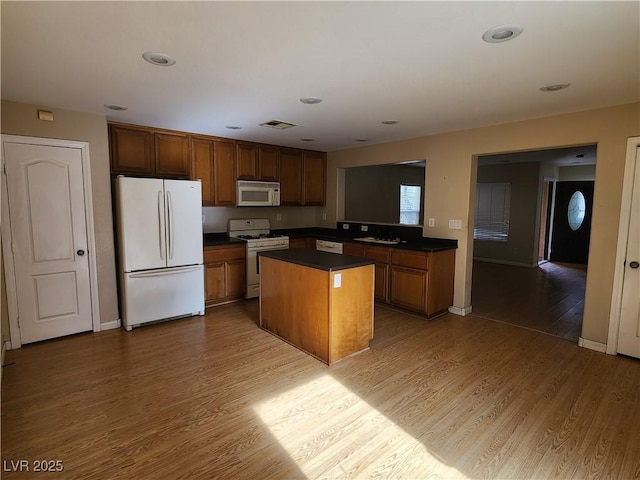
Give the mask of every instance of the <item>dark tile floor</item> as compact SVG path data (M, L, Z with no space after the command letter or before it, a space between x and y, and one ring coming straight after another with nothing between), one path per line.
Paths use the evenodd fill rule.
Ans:
M543 332L571 340L576 342L581 334L586 278L586 265L550 263L543 264L535 268L520 267L477 261L473 261L472 302L473 314L495 320Z

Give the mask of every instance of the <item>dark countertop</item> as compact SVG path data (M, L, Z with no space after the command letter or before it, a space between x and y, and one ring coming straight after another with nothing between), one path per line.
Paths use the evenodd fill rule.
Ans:
M376 261L364 258L318 251L311 249L290 249L288 250L275 250L258 252L258 255L325 271L336 271L369 265L373 265Z
M354 238L364 237L369 234L360 231L358 234L349 233L336 229L317 227L309 227L307 228L285 229L276 230L279 234L287 235L292 238L309 237L332 241L341 242L347 241L364 245L395 248L429 252L457 249L457 240L425 237L411 240L397 244L379 244L354 240Z
M396 244L389 245L358 241L342 231L336 229L316 227L284 229L273 230L273 232L293 238L313 237L319 239L339 242L343 242L347 241L365 245L403 249L427 252L433 252L453 249L457 249L457 240L436 238L423 237ZM228 237L226 232L218 233L205 233L203 237L203 246L216 246L246 243L242 240ZM356 236L356 238L366 236L366 233L362 232Z
M219 233L203 233L203 247L212 246L217 246L238 244L242 244L247 243L243 240L228 237L227 232L223 232Z

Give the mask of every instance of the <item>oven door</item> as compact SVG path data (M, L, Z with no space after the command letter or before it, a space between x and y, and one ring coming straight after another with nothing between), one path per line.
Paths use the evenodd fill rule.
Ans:
M247 256L246 260L247 272L247 289L245 298L255 298L259 296L259 268L257 252L261 251L276 250L283 250L288 249L288 245L281 245L267 246L253 247L247 244Z

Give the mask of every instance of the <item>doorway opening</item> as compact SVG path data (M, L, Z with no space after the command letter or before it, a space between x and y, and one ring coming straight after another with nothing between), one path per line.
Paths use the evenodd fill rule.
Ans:
M558 336L577 342L581 334L587 273L587 262L596 157L596 145L478 156L477 195L500 190L487 185L509 185L509 205L502 206L502 197L476 200L474 239L474 259L472 275L472 302L474 314L494 320L512 324ZM492 217L504 222L501 237L492 238L482 234L486 229L478 211L480 202L485 204Z

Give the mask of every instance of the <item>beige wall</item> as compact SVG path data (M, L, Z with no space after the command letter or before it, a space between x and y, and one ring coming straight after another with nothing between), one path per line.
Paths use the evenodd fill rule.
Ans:
M474 258L489 259L528 265L532 265L537 249L536 227L539 222L537 218L539 195L540 162L529 162L527 163L497 164L478 166L477 181L481 183L506 182L511 184L511 201L509 229L509 237L507 242L502 242L474 240Z
M591 181L595 179L595 173L596 165L581 165L577 166L567 166L558 168L558 181Z
M436 218L435 228L424 227L424 236L458 239L454 301L454 307L463 308L471 305L471 282L473 251L473 230L472 225L478 155L502 153L591 144L597 144L596 180L585 307L582 338L606 344L613 277L616 245L627 138L640 134L640 103L626 105L431 136L391 143L329 153L327 177L327 220L319 223L328 226L335 225L338 202L337 193L337 169L357 165L378 164L422 158L427 158L426 178L425 217ZM447 229L447 219L462 219L463 230Z
M424 196L424 168L404 165L385 165L345 169L345 207L344 220L359 222L398 223L400 208L400 184L418 185L422 187L421 195ZM422 224L422 215L418 223Z
M68 111L60 109L23 104L2 100L1 109L1 130L3 134L11 134L47 138L63 139L88 142L89 146L97 265L98 294L101 323L118 320L118 311L111 196L107 124L105 116ZM38 121L37 116L38 107L52 111L54 115L54 122Z

